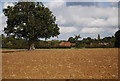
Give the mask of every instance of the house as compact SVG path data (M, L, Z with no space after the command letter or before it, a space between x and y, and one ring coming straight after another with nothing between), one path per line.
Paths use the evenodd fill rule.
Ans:
M77 44L74 43L66 42L62 42L58 45L61 46L75 46Z
M99 45L108 45L110 43L99 43Z

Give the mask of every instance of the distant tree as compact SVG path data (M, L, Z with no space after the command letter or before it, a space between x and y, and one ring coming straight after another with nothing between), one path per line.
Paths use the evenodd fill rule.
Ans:
M5 37L5 35L3 34L0 35L3 37Z
M115 47L116 47L120 48L120 30L118 30L115 34Z
M93 41L92 40L91 37L87 37L86 43L89 44Z
M70 41L68 42L75 43L75 38L71 37L67 40Z
M75 39L74 37L75 41L78 41L79 38L81 38L80 35L79 33L79 35L75 35Z
M3 34L1 34L1 39L4 39L5 37L5 35Z
M47 39L51 37L56 37L60 34L58 25L55 23L56 19L55 17L50 10L46 7L40 2L20 2L16 3L14 6L9 6L5 9L3 9L3 11L5 15L6 17L7 15L7 27L3 29L8 36L12 34L19 38L23 38L29 41L29 50L34 49L35 49L34 44L34 42L40 40L38 39L43 38Z
M51 40L53 41L48 41L51 46L55 45L60 43L60 41L56 40Z
M111 37L104 37L102 40L102 42L109 42L111 39Z
M100 34L98 34L98 40L100 40Z
M115 37L113 35L109 41L109 47L115 47Z
M77 42L80 37L81 39L80 35L75 35L75 37L71 37L67 40L72 43L73 43Z

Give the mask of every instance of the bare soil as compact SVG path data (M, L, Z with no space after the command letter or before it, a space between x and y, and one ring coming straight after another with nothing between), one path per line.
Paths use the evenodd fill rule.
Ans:
M2 57L2 75L3 79L118 79L118 49L116 48L117 49L111 48L113 49L70 49L48 50L37 50L29 51L3 50Z

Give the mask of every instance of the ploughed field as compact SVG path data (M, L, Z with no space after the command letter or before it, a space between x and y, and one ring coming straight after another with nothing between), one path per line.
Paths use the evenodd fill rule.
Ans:
M2 75L3 79L117 79L118 77L118 49L117 49L111 48L113 49L57 49L54 50L52 49L27 51L9 50L3 50L2 57Z

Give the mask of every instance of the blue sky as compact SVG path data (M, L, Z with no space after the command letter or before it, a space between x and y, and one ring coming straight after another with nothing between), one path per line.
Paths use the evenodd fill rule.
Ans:
M62 1L60 2L45 2L44 5L50 9L56 17L56 23L59 25L60 29L60 33L61 33L58 37L60 38L51 38L51 40L66 40L70 37L75 35L76 34L80 34L82 38L89 37L96 38L99 33L102 36L100 37L113 36L114 34L118 29L118 16L117 18L118 13L117 6L117 2L99 2L95 3L91 2L70 2ZM0 2L0 10L2 10L2 7L6 7L8 5L13 5L12 3L8 2L6 3ZM2 12L0 12L1 16L3 22L0 21L4 27L5 26L7 25L5 23L6 19L3 15ZM3 27L1 27L1 30L3 30Z

